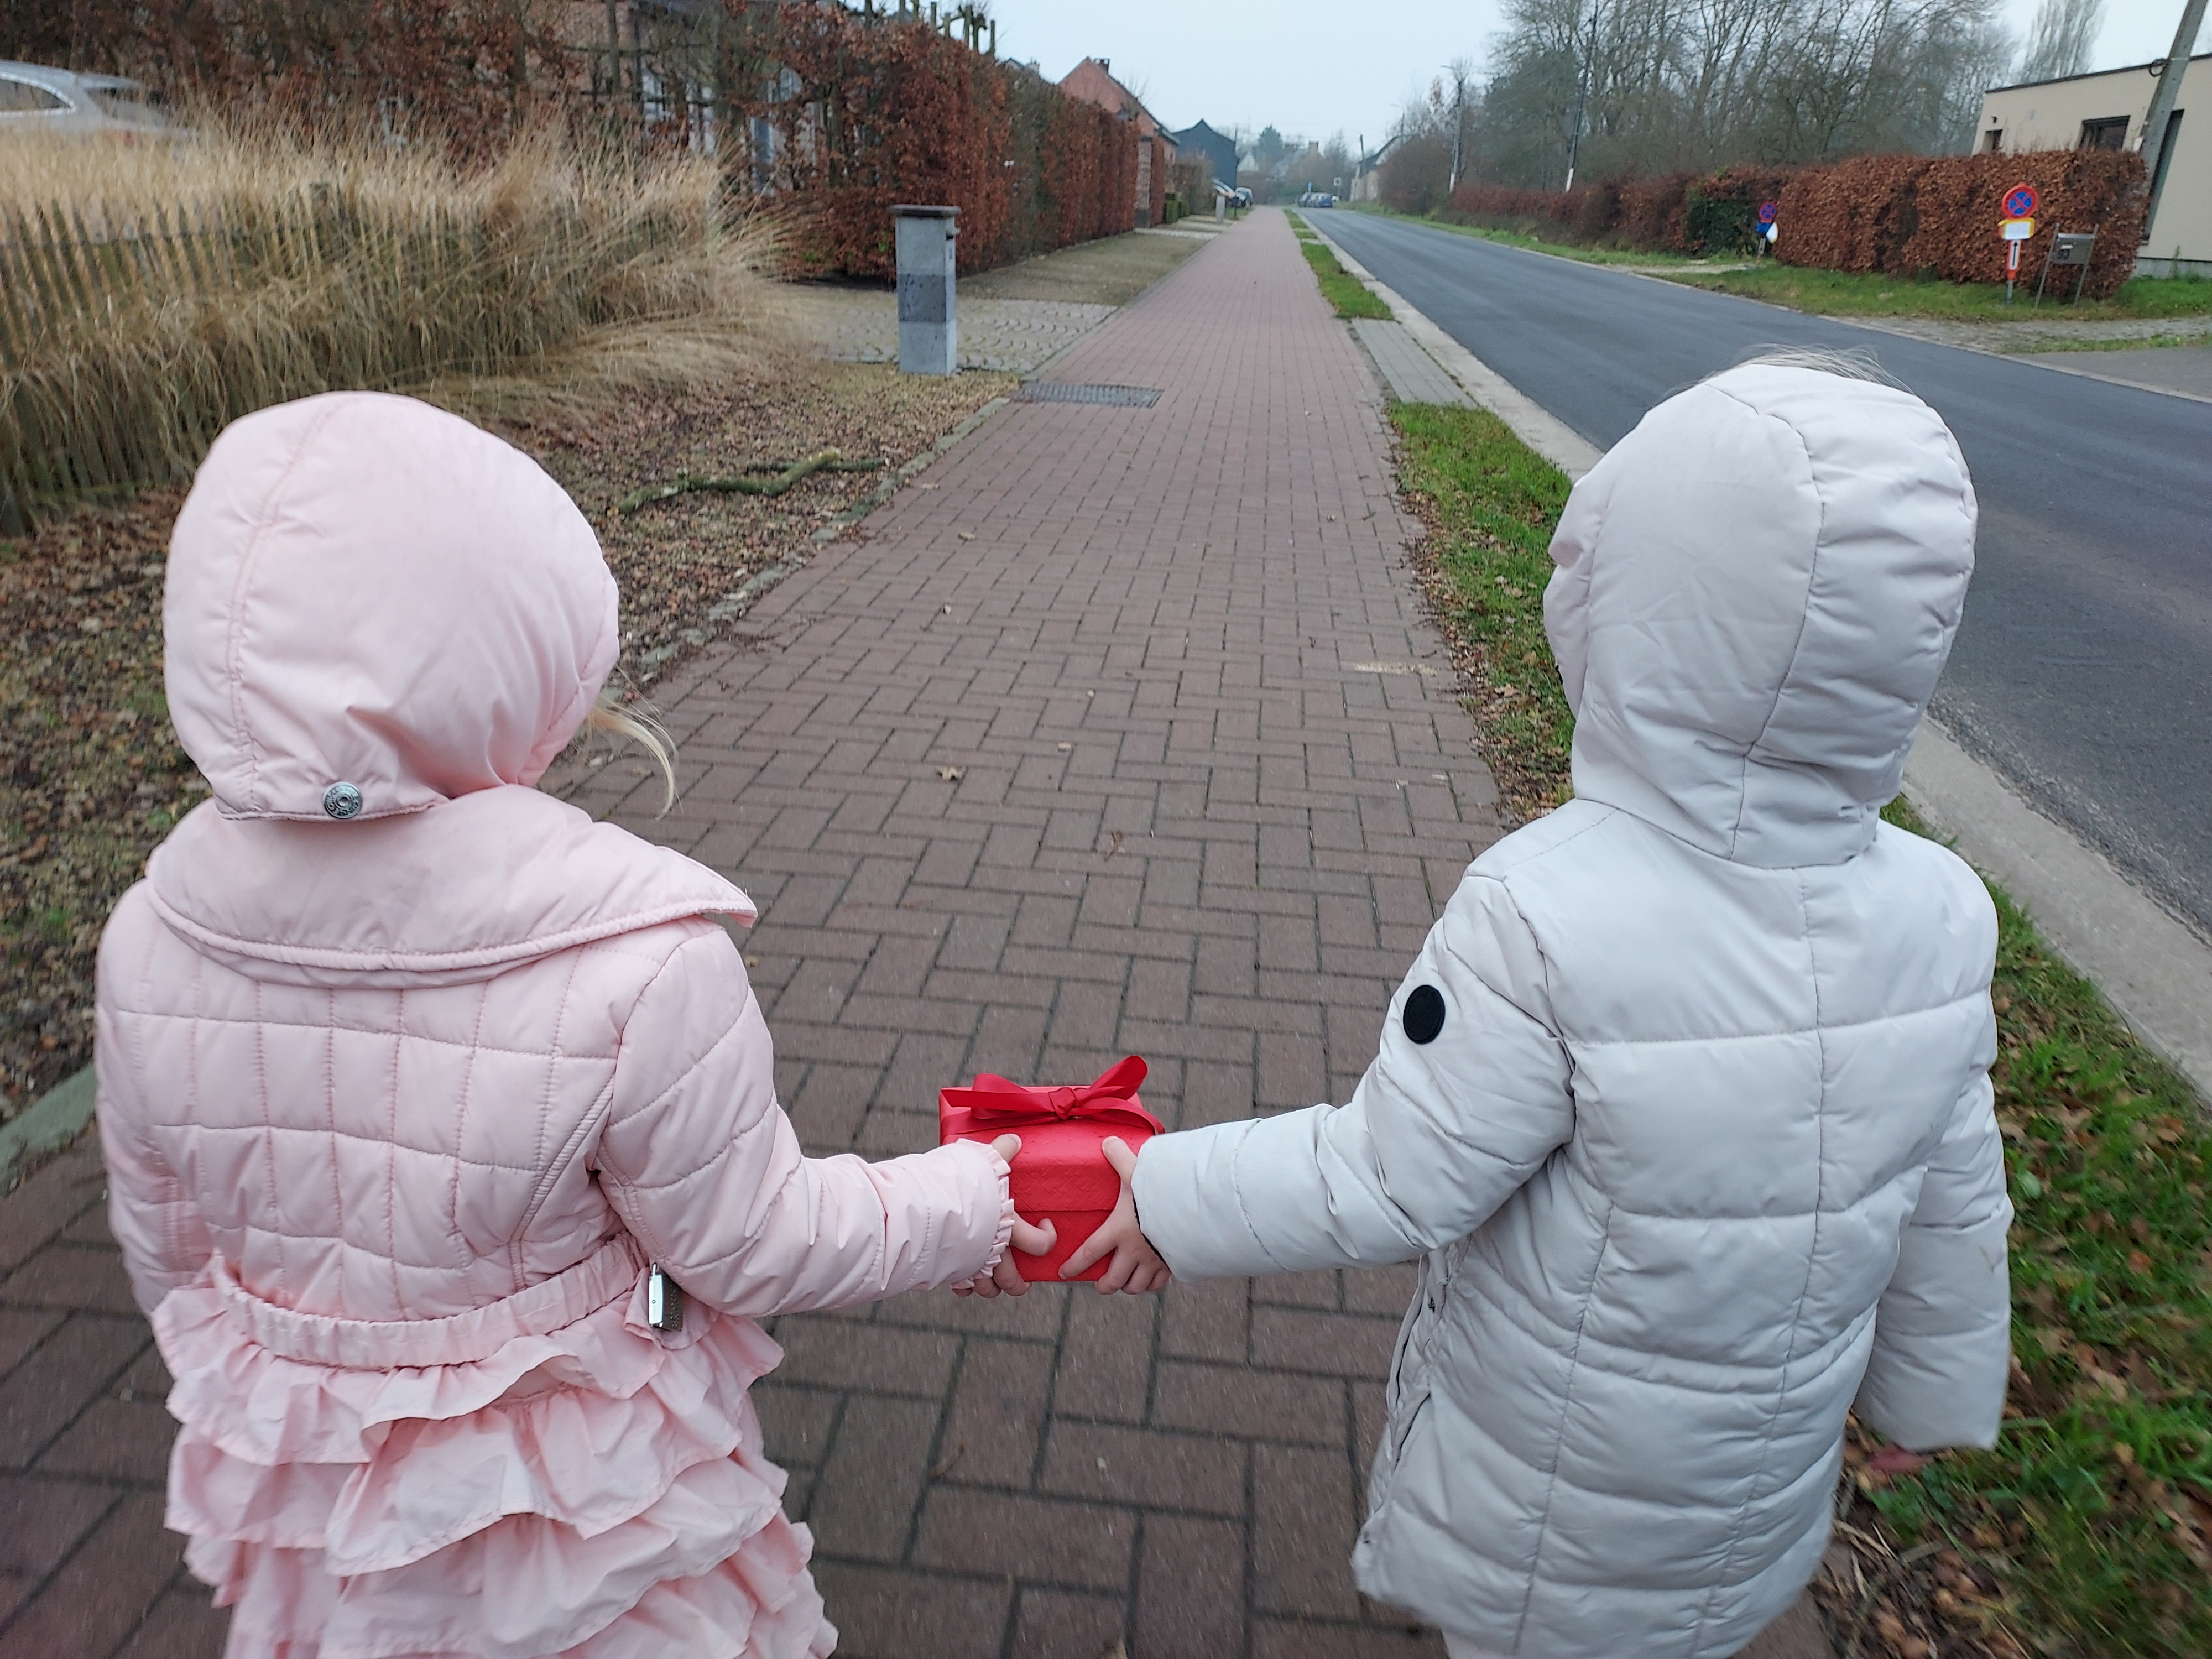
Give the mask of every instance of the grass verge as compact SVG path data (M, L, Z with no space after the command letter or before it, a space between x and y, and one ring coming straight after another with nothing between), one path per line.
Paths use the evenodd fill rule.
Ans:
M1851 1431L1852 1499L1817 1589L1844 1653L2086 1659L2175 1659L2212 1652L2212 1236L2205 1196L2212 1138L2189 1081L2137 1043L2092 986L2056 958L2010 898L1993 886L2001 932L1992 998L2002 1042L1993 1076L2017 1221L2012 1238L2014 1369L2007 1418L1997 1448L1914 1460ZM1572 726L1540 626L1544 551L1567 481L1486 411L1396 404L1401 483L1431 532L1422 554L1424 586L1462 674L1462 689L1503 793L1524 814L1547 810L1571 793L1566 764ZM1916 833L1930 833L1900 799L1885 816Z
M1388 320L1393 316L1386 304L1345 270L1330 248L1314 236L1297 214L1287 215L1299 240L1302 251L1314 270L1323 295L1332 304L1340 318Z
M1814 270L1771 264L1732 271L1654 269L1654 273L1674 281L1820 314L1843 316L1909 316L1942 319L2046 324L2060 320L2137 320L2202 315L2212 312L2212 281L2194 277L2131 279L2108 300L2061 303L2061 295L2047 294L2040 307L2034 307L2033 280L2022 284L2016 298L2008 306L2002 285L1918 280L1879 274Z
M1572 723L1544 629L1540 599L1552 568L1547 547L1570 488L1565 476L1519 440L1498 416L1484 409L1395 403L1391 414L1400 436L1399 483L1429 530L1419 553L1421 582L1459 670L1462 693L1477 722L1479 746L1502 793L1522 819L1540 815L1569 798L1568 765Z

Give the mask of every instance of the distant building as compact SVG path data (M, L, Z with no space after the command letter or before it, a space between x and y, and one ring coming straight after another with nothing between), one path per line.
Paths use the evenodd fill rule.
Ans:
M1194 153L1204 156L1210 163L1212 179L1233 189L1237 186L1238 149L1233 139L1213 130L1202 120L1188 128L1170 135L1182 157L1187 160ZM1194 210L1203 204L1192 203Z
M2143 141L2142 127L2164 60L2147 65L1993 89L1985 94L1975 143L1978 152L2010 154L2065 148L2139 149ZM2154 208L2136 267L2142 275L2212 275L2212 101L2192 120L2183 119L2191 88L2212 90L2212 53L2191 58L2172 113L2154 187ZM2091 230L2091 226L2061 224L2059 230Z
M1394 134L1375 150L1364 154L1358 158L1349 191L1349 199L1354 203L1372 202L1380 200L1381 169L1383 162L1404 135Z
M1166 188L1167 171L1176 155L1176 141L1136 96L1110 74L1109 59L1086 58L1058 83L1062 93L1112 112L1132 124L1137 143L1138 167L1135 222L1141 228L1158 220Z

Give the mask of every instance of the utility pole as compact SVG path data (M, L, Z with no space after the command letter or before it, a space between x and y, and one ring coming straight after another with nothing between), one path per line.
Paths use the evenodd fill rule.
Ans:
M1464 104L1467 75L1460 62L1452 66L1455 82L1454 113L1455 127L1448 197L1455 192L1463 172Z
M2160 167L2171 118L2187 64L2203 21L2207 0L2185 0L2183 14L2169 56L2163 67L2137 142L2151 189L2145 215L2144 236L2147 241L2162 183Z
M1578 94L1571 134L1565 190L1571 191L1577 165L1579 141L1586 118L1587 102L1594 74L1594 58L1599 17L1599 0L1593 0L1586 49L1583 54L1578 83ZM2204 0L2190 0L2201 11Z

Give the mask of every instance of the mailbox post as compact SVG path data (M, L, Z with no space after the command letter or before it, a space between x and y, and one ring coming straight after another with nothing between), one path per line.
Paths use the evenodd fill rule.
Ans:
M2073 301L2078 303L2094 253L2096 234L2092 233L2059 233L2055 235L2039 279L2035 308L2039 308L2051 265L2079 267Z
M950 375L958 373L956 281L957 221L961 210L955 206L898 204L893 207L901 371L911 374Z

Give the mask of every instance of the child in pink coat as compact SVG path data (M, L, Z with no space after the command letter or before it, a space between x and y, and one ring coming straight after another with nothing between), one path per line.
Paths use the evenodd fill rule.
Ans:
M745 1390L781 1358L755 1320L938 1286L1019 1290L1006 1248L1045 1249L1008 1199L1009 1139L880 1163L804 1158L775 1093L770 1038L722 916L750 921L752 902L714 872L589 817L531 787L594 712L618 648L616 588L587 523L559 488L522 454L457 418L401 398L342 393L270 409L234 424L213 447L175 527L165 599L167 699L179 736L213 787L115 908L99 955L97 1073L112 1227L175 1383L168 1524L190 1536L186 1560L234 1611L228 1653L276 1659L826 1655L835 1642Z

